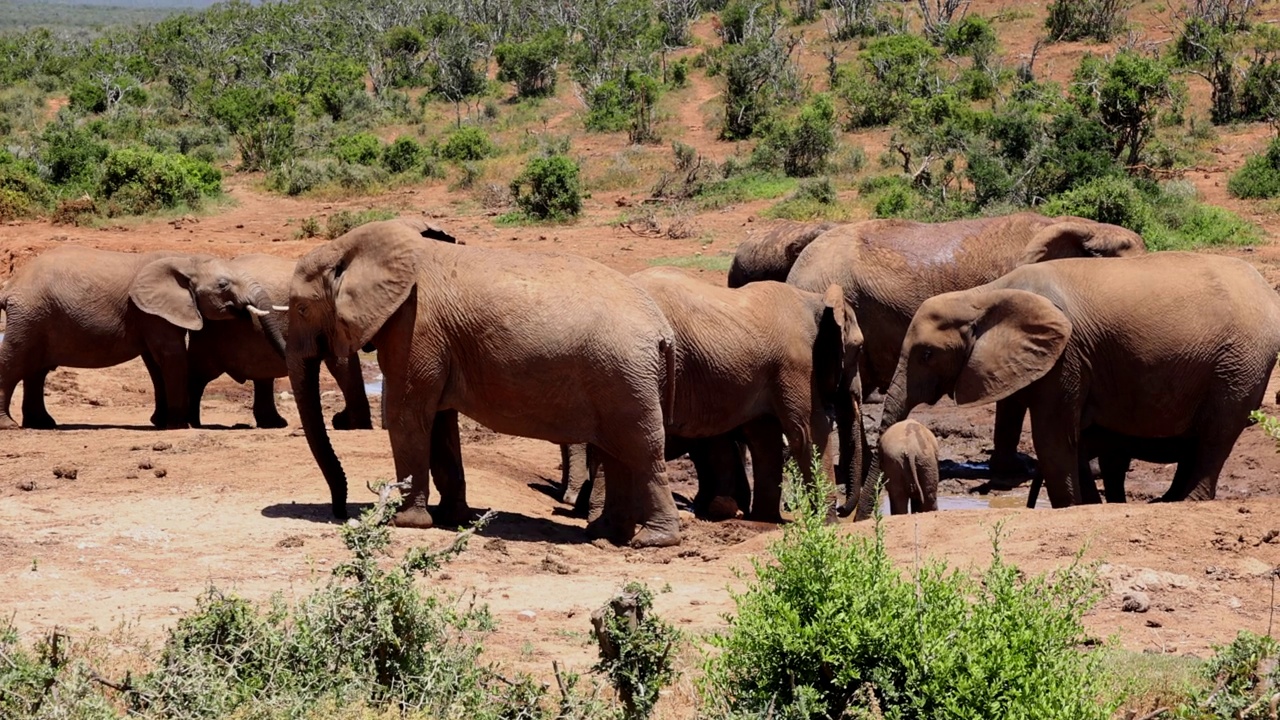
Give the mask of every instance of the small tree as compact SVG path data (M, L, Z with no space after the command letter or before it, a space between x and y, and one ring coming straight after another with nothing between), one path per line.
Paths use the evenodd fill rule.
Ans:
M971 0L916 0L924 23L925 33L933 42L940 43L953 23L966 17Z
M1108 42L1123 28L1127 21L1128 0L1053 0L1049 6L1045 25L1052 41L1071 41L1089 38L1101 42Z
M559 59L564 50L565 40L563 33L556 31L546 31L526 41L499 44L494 51L498 66L497 80L516 84L517 97L526 98L554 94Z
M563 155L553 155L548 157L538 157L531 159L519 176L511 182L511 190L518 205L527 216L542 220L567 220L580 214L582 207L580 172L577 163Z
M653 614L652 608L653 594L642 583L629 583L621 593L591 615L591 620L600 650L600 659L594 670L606 674L616 689L623 706L623 720L644 720L650 716L659 698L659 691L676 677L673 661L680 633L673 627Z
M1175 93L1168 67L1160 60L1140 55L1131 51L1121 51L1109 62L1095 56L1086 56L1073 77L1072 96L1079 107L1088 114L1094 114L1113 135L1113 155L1132 167L1140 162L1143 145L1154 131L1155 119L1161 107L1173 99Z
M236 86L227 90L211 103L208 110L213 119L223 125L232 136L240 152L242 168L246 170L270 169L292 157L295 144L295 124L298 102L296 97L263 89Z

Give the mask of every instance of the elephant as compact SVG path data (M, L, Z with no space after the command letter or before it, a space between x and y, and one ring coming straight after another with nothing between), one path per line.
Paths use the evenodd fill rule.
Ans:
M843 287L867 338L861 374L867 392L887 390L910 319L925 300L937 294L968 289L995 280L1016 267L1057 258L1133 256L1146 252L1142 237L1124 228L1074 217L1048 217L1026 212L1003 216L933 224L899 220L874 220L840 226L823 233L803 250L789 272L786 282L807 291L820 292L833 283ZM994 450L991 460L992 473L1001 476L1024 472L1016 452L1026 409L1006 401L997 405ZM852 499L841 510L850 510Z
M411 482L393 521L399 526L423 528L470 519L458 438L457 413L465 414L497 432L567 444L590 443L601 453L608 490L605 509L587 525L588 535L637 546L678 545L681 531L663 460L664 419L674 401L675 334L657 306L633 280L594 261L566 254L520 252L421 242L421 224L394 219L366 224L308 253L297 263L290 289L287 360L291 384L309 446L329 486L334 516L346 517L346 476L329 440L320 412L318 374L320 358L329 351L343 357L365 346L374 348L384 380L387 423L397 478ZM427 507L431 477L441 494L435 517Z
M275 378L287 377L285 358L260 330L260 321L257 316L245 315L205 324L202 329L190 333L188 344L188 421L193 428L201 426L200 405L204 390L208 383L225 373L241 384L251 379L254 385L253 419L259 428L281 428L288 425L276 408L273 385ZM341 388L346 400L346 408L333 416L334 429L372 429L372 421L358 356L354 354L347 358L326 358L326 364ZM296 261L268 255L246 255L227 260L226 264L240 275L255 277L268 292L274 304L287 304L289 285ZM181 302L185 299L177 295L174 300ZM287 326L287 319L281 316L281 320Z
M1092 503L1097 501L1096 486L1093 482L1093 477L1100 476L1103 480L1105 500L1109 503L1126 503L1125 480L1131 461L1135 459L1162 464L1177 464L1187 458L1188 445L1179 437L1163 438L1140 438L1110 431L1095 425L1081 431L1080 476L1082 483L1082 496ZM1035 508L1043 479L1042 474L1036 473L1028 495L1027 508ZM1090 463L1097 459L1096 471Z
M785 282L789 271L799 255L812 241L825 232L840 225L833 222L804 222L781 220L774 223L759 235L749 237L741 242L736 249L728 275L728 287L735 288L754 282L769 280Z
M1259 407L1280 346L1280 298L1251 265L1237 259L1191 253L1167 252L1126 258L1066 259L1020 267L995 281L969 290L942 294L925 301L912 319L884 405L882 429L902 421L918 403L932 404L948 394L961 406L993 402L1012 397L1030 410L1033 441L1053 508L1097 500L1096 486L1082 480L1082 467L1087 459L1081 434L1095 428L1121 438L1140 439L1152 447L1128 446L1126 452L1181 449L1173 483L1161 500L1213 499L1220 471L1253 410ZM870 481L863 488L856 518L866 516L875 501ZM868 477L875 478L877 464L873 459ZM1117 454L1103 446L1103 456Z
M890 500L890 514L895 515L936 511L939 478L938 455L938 443L935 436L922 424L914 420L908 419L891 426L884 431L879 440L879 455L885 478L885 488Z
M207 256L164 252L132 254L66 246L41 254L19 269L6 285L0 303L5 306L8 324L5 341L0 344L0 430L19 427L10 414L10 399L19 380L24 384L22 427L47 429L57 426L44 405L43 391L46 375L58 366L97 368L112 366L142 356L155 390L155 410L150 421L159 428L186 428L189 422L187 333L202 330L207 322L256 316L268 342L283 356L285 343L280 314L270 313L271 295L255 277L244 274L220 259Z
M794 454L798 448L816 448L831 479L833 454L829 444L832 413L837 416L842 452L860 454L859 433L848 433L860 419L860 387L855 376L863 338L856 318L838 286L827 287L825 294L807 293L777 281L764 281L733 289L711 285L678 268L655 267L631 275L632 279L652 297L673 327L676 339L676 397L667 432L667 458L691 449L704 454L706 468L718 467L715 495L708 492L703 472L699 472L700 488L695 510L725 518L736 514L743 496L732 471L741 458L727 439L702 444L698 441L726 436L740 429L751 452L755 482L748 517L765 521L780 521L784 434ZM797 460L806 482L814 481L807 450Z

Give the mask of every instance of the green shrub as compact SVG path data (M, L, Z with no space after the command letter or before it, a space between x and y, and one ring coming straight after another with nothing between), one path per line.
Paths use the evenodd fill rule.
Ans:
M997 49L998 41L994 28L988 19L978 15L967 15L959 21L948 24L943 34L942 46L947 55L966 56L973 58L975 68L985 68Z
M475 126L465 126L455 131L440 149L440 156L444 159L456 162L478 161L491 156L495 153L495 147L483 129Z
M628 109L622 86L619 81L607 81L600 84L590 91L587 96L588 112L583 122L586 129L598 132L616 132L625 128L628 120Z
M792 122L776 122L757 148L776 153L785 174L792 177L809 177L826 172L829 159L836 146L836 120L834 107L829 96L825 94L817 94L801 110L799 116Z
M106 90L101 84L88 80L82 80L73 85L68 94L68 104L71 108L80 112L95 114L105 112L108 106Z
M1050 39L1054 41L1074 41L1088 38L1101 42L1108 42L1123 29L1127 21L1128 0L1053 0L1049 5L1045 26L1049 33Z
M1264 153L1250 156L1242 167L1230 176L1228 183L1228 190L1234 197L1259 199L1264 198L1272 198L1280 196L1280 138L1272 139Z
M45 211L52 202L52 194L43 181L27 168L13 163L0 163L0 221L6 221L33 217Z
M821 219L832 220L846 220L849 214L839 204L836 190L830 179L824 177L801 182L795 191L785 200L768 209L764 214L771 217L801 221Z
M270 190L290 196L298 196L319 188L331 182L337 162L332 159L317 160L301 159L279 165L268 173L265 181L266 187Z
M1097 657L1079 648L1086 635L1080 619L1096 600L1096 574L1076 561L1048 576L1027 576L1001 558L999 525L994 533L992 560L977 578L947 568L940 560L900 568L889 559L879 518L872 537L858 537L826 523L825 493L803 488L791 472L793 520L763 558L753 560L754 572L744 592L732 594L737 614L728 617L729 628L711 639L718 651L706 663L702 694L706 717L846 718L972 718L1106 720L1114 707L1113 699L1102 697Z
M369 210L357 211L341 210L330 215L326 223L325 236L330 240L335 239L358 227L371 222L394 219L397 215L393 211L382 209L367 209Z
M783 103L799 99L799 85L796 68L791 56L794 46L787 44L775 31L758 37L753 37L740 44L727 45L720 50L717 67L724 77L723 101L725 106L721 134L722 139L737 140L749 138L756 134Z
M511 190L517 204L526 215L534 219L563 221L578 215L582 208L580 173L577 163L563 155L553 155L548 157L536 157L531 159L519 176L511 182Z
M140 214L179 206L183 204L197 208L203 198L221 193L221 172L207 163L180 155L124 148L112 151L104 162L98 184L98 194L106 201L109 214Z
M1095 116L1112 135L1114 155L1131 167L1140 163L1142 146L1153 135L1157 114L1175 100L1179 91L1172 81L1169 68L1160 60L1125 50L1118 53L1109 61L1091 55L1085 57L1073 75L1072 97L1082 112L1089 116Z
M1239 119L1261 121L1274 119L1280 115L1280 60L1269 60L1263 56L1248 65L1245 71L1239 94Z
M294 96L258 88L234 86L219 95L209 106L208 111L212 118L221 124L233 137L241 156L242 167L247 170L270 169L293 158L295 145L295 125L299 100Z
M652 613L653 594L643 583L629 583L618 595L591 617L600 649L600 659L594 669L608 676L623 703L623 720L644 720L650 716L659 698L659 692L677 676L672 663L681 637L679 631Z
M108 146L99 142L85 127L77 127L74 123L58 120L47 125L40 136L41 158L47 169L49 181L56 185L89 185L108 154Z
M407 136L401 136L383 150L381 160L383 167L392 174L406 173L415 170L420 170L427 156L427 149L411 137Z
M1241 720L1264 720L1271 717L1269 702L1280 686L1280 644L1269 636L1262 636L1242 630L1231 643L1225 646L1215 646L1215 655L1204 665L1203 675L1209 687L1196 693L1184 706L1177 709L1174 716L1188 720L1214 720L1218 718L1237 718Z
M515 83L517 95L523 99L554 94L559 59L565 48L565 39L563 33L556 31L546 31L526 41L502 43L495 48L494 52L498 67L497 80Z
M1072 215L1125 227L1141 234L1152 225L1153 219L1151 204L1130 178L1112 175L1085 183L1056 197L1044 206L1043 212L1049 216Z
M942 88L937 68L939 52L923 38L915 35L895 35L871 40L860 54L858 71L838 73L836 91L849 107L851 129L888 124L905 115L912 99L930 97Z
M341 136L334 139L330 146L331 151L336 158L342 162L359 165L370 166L377 164L382 155L382 144L379 138L370 133L364 132L351 135Z
M656 142L658 138L654 127L656 109L661 93L661 85L657 79L645 73L628 69L621 79L603 82L588 94L588 112L583 125L589 130L604 132L627 130L632 143Z

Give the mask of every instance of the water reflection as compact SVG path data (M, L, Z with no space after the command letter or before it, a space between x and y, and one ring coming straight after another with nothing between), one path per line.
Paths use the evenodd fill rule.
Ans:
M372 397L379 397L382 395L383 387L383 375L381 373L371 381L369 381L364 384L364 388L367 396Z

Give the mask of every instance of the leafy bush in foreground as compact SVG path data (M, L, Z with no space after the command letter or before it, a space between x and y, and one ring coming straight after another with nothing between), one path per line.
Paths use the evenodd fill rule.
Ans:
M582 203L580 173L577 163L563 155L553 155L549 157L536 157L531 159L519 176L512 181L510 187L517 204L527 216L541 220L567 220L581 213Z
M1111 716L1112 700L1101 696L1097 658L1079 648L1085 634L1080 619L1096 599L1094 574L1077 561L1050 576L1027 577L1001 558L996 532L991 563L976 579L933 561L906 572L889 559L879 519L872 538L854 537L825 522L825 505L817 491L797 491L795 518L764 558L754 562L754 575L746 591L733 597L738 614L729 618L729 630L712 638L720 652L707 661L703 695L707 717L847 718L973 718L1102 720Z

